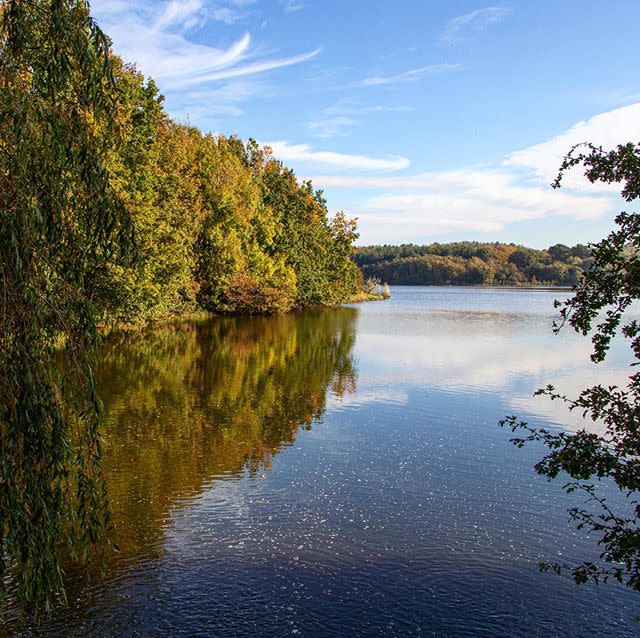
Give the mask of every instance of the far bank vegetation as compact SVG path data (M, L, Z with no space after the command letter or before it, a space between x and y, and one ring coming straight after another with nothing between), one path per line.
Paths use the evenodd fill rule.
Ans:
M411 244L358 247L353 258L362 271L366 280L372 278L393 285L553 285L572 286L577 285L583 272L591 266L591 254L588 246L581 244L570 247L563 244L556 244L544 250L538 250L512 244L470 242L436 243L423 246Z

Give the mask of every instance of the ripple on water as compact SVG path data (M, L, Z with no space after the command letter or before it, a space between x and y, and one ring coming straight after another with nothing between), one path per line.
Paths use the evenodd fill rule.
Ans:
M71 608L58 611L41 626L11 632L23 636L243 636L272 637L413 636L637 636L637 598L623 587L577 588L565 580L536 572L539 560L576 560L599 552L592 541L568 525L566 510L574 501L531 471L540 449L515 450L496 423L512 410L512 397L527 396L556 373L582 380L584 348L572 338L554 340L547 332L554 292L529 291L395 289L392 301L349 309L270 319L224 319L174 331L166 330L116 344L106 357L108 369L101 374L110 421L105 462L122 552L110 563L105 581L71 579ZM531 411L528 416L561 428L567 423Z

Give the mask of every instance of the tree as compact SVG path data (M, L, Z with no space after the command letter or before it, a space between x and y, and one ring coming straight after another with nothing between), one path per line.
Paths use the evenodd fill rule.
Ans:
M107 38L90 18L88 4L83 0L5 0L0 6L0 366L0 584L14 577L20 600L49 604L54 595L63 591L61 563L63 555L86 561L111 526L105 487L101 474L100 403L96 394L92 367L98 342L96 310L90 280L107 262L122 261L135 245L129 214L114 191L104 163L111 143L117 136L113 126L115 91ZM65 357L58 356L61 343Z
M568 261L572 255L572 249L564 244L556 244L549 247L548 252L554 260L564 261Z
M355 220L348 220L341 211L330 222L326 202L321 191L315 190L310 180L299 183L293 172L266 154L266 163L260 172L265 205L277 214L278 222L273 241L272 252L285 257L287 267L293 271L296 283L294 306L298 308L319 305L333 305L346 302L356 293L359 283L359 277L356 266L351 261L353 243L357 236ZM251 141L249 147L253 158L256 154L251 148Z
M577 244L571 248L571 252L573 256L584 260L590 257L591 252L589 247L583 244Z
M536 264L540 257L540 252L533 249L522 247L520 247L510 255L508 259L509 263L512 263L522 269L526 269L531 267Z
M542 442L549 451L535 467L536 472L550 480L565 475L570 478L563 488L568 492L584 492L588 497L587 506L570 509L570 515L576 526L594 532L602 549L599 562L586 561L578 565L543 564L540 569L558 572L569 571L577 583L614 579L640 591L640 388L640 372L630 373L626 387L597 385L583 390L575 400L558 394L551 385L537 393L566 403L570 409L580 410L586 419L599 422L600 433L583 429L573 434L532 427L512 416L500 422L515 431L524 431L524 436L511 440L519 447L531 441ZM624 315L632 303L640 298L640 214L622 212L616 219L617 230L591 248L592 263L571 298L557 305L561 308L557 331L567 324L577 332L591 337L593 348L591 359L595 362L603 362L615 335L619 333L628 341L636 366L640 361L640 323ZM630 143L609 152L589 144L575 146L564 160L554 186L559 187L566 170L581 165L589 182L622 183L622 196L628 203L640 198L640 146ZM599 489L603 482L611 483L628 498L622 511L610 505Z

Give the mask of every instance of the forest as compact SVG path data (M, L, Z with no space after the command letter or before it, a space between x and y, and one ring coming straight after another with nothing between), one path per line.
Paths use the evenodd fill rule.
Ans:
M578 284L582 273L589 269L591 262L591 253L588 246L581 244L570 247L563 244L556 244L545 250L538 250L513 244L470 242L436 243L424 246L412 244L357 247L353 258L367 279L377 279L393 285L536 285L540 284L573 286Z
M330 220L323 195L308 182L299 183L293 172L272 156L269 148L261 148L255 141L202 133L195 127L173 121L163 109L163 98L153 80L112 56L117 137L108 144L104 160L115 194L131 215L136 257L128 261L105 260L87 273L92 302L102 324L138 324L190 313L199 309L220 313L273 313L315 305L331 305L348 301L359 286L360 272L350 259L357 225L340 212Z

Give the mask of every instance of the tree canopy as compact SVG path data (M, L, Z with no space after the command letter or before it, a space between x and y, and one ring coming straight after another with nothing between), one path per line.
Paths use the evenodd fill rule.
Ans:
M148 80L133 67L113 58L118 99L117 122L123 132L121 143L113 147L107 163L117 191L130 210L138 242L140 260L126 267L110 263L94 275L95 299L104 323L138 324L183 314L199 309L221 313L276 313L313 305L334 305L349 300L360 284L360 272L351 261L352 245L357 236L354 223L341 213L330 219L324 197L310 182L299 183L294 173L251 139L246 144L234 136L204 134L196 128L171 120L163 109L163 98L153 80Z
M519 285L523 284L576 285L581 275L591 264L589 247L581 244L571 247L559 243L546 250L537 250L513 244L470 242L455 242L451 243L436 243L424 246L412 244L358 247L354 255L354 260L361 268L365 277L374 277L395 285Z

